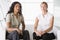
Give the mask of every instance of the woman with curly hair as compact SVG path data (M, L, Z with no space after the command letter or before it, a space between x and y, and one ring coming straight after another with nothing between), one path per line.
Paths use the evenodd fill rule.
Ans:
M7 14L6 21L7 27L7 31L9 34L7 36L9 40L20 40L20 39L22 36L24 40L30 40L29 36L29 32L26 30L25 29L24 16L23 18L22 12L22 8L21 3L20 3L16 1L17 2L13 2L10 8L10 9ZM23 30L19 29L19 27L22 23L22 29Z

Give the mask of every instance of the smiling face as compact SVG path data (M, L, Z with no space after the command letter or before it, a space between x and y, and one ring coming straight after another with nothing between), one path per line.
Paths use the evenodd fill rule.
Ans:
M20 10L20 5L17 3L14 7L14 12L18 13Z
M43 2L41 5L41 10L43 11L47 11L48 6L46 2Z

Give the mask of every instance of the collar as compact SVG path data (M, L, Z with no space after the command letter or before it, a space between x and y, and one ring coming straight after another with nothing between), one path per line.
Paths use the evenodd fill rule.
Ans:
M41 14L44 18L45 17L48 15L48 12L43 16L43 14Z
M14 16L14 13L11 13L12 16ZM18 16L21 16L19 14L18 12Z

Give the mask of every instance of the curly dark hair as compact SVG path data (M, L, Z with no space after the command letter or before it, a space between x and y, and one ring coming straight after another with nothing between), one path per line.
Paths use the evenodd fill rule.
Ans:
M19 14L22 15L22 8L21 3L20 3L16 1L14 2L13 2L7 14L15 12L14 11L14 7L17 3L18 4L20 5L20 9Z

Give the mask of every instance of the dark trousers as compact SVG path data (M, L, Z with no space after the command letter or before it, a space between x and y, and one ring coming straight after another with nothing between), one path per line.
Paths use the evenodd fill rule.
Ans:
M55 35L52 33L46 33L40 37L41 36L37 36L35 32L33 34L33 39L40 40L38 39L49 40L55 39Z
M21 40L19 39L23 38L23 40L30 40L29 33L27 30L24 30L23 33L23 35L20 34L20 36L17 31L14 31L10 33L8 33L7 38L10 40Z

